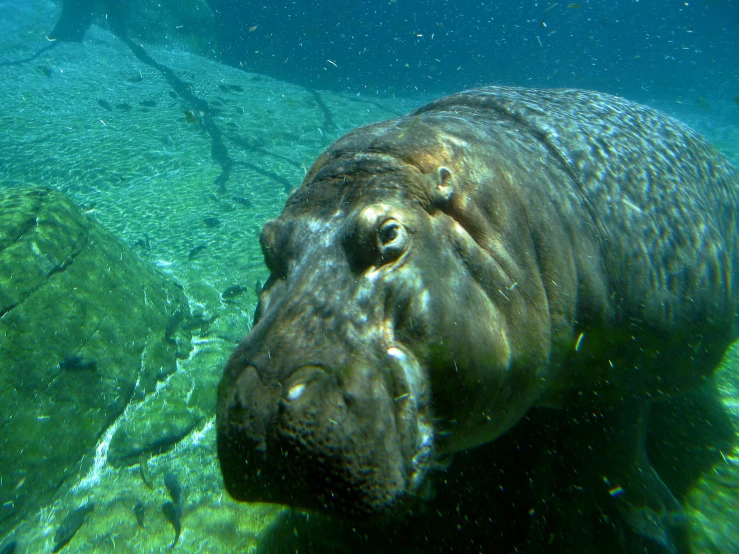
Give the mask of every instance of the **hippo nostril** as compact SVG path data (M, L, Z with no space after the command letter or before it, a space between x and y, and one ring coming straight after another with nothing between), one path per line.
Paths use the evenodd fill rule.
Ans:
M325 377L326 373L324 369L318 366L312 365L306 365L297 369L283 384L286 391L284 399L288 402L293 402L303 397L306 392L307 387L313 387L320 380Z
M289 389L287 395L287 401L293 401L299 398L303 393L305 389L305 384L301 383L294 386Z

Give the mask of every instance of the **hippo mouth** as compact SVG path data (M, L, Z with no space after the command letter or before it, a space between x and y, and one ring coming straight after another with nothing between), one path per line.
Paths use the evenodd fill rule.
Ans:
M319 364L302 365L283 381L269 377L270 373L251 362L241 369L226 394L219 402L218 449L226 487L234 498L244 501L277 503L352 518L376 517L399 511L416 495L430 469L434 446L433 433L428 414L429 397L426 379L416 358L402 346L394 345L387 349L382 363L355 362L341 371Z

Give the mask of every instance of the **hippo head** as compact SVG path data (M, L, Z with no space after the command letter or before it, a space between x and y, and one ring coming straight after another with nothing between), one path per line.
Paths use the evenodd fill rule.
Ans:
M281 216L265 224L260 241L271 276L262 290L253 328L231 356L218 390L218 454L227 490L237 500L277 503L348 516L365 517L397 511L417 494L439 450L448 450L447 438L465 432L475 444L507 428L523 411L511 409L488 430L491 419L485 407L517 386L509 380L511 352L505 318L491 298L505 288L515 290L515 282L475 240L475 215L463 216L465 196L455 191L455 171L437 162L426 168L386 153L353 151L340 143L316 161L301 187L291 195Z

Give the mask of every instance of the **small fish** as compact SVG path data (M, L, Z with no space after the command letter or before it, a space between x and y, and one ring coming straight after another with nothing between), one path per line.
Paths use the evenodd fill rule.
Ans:
M187 122L192 124L193 123L197 123L199 119L198 118L197 114L192 110L186 110L183 112L184 114Z
M193 316L184 327L186 330L191 331L198 330L197 334L201 336L206 336L209 332L211 326L219 317L218 313L207 318L201 313L198 314L193 314Z
M142 480L146 487L153 490L153 484L150 479L148 473L148 462L149 458L147 453L142 451L139 456L139 472Z
M240 285L234 285L227 288L221 295L224 300L236 297L242 294L248 290L247 288Z
M126 103L119 103L115 105L116 109L118 109L124 111L129 111L133 108L130 104Z
M203 222L206 227L213 228L221 226L221 222L218 218L214 217L208 217L203 220Z
M1 548L0 549L0 554L13 554L15 551L17 546L17 542L16 540L12 540L7 543Z
M177 508L172 502L167 502L162 505L162 511L165 517L173 527L175 531L175 537L173 542L169 548L173 548L177 544L181 531L181 509Z
M77 372L84 371L97 371L97 360L93 359L91 360L87 360L77 355L70 355L63 358L60 362L59 366L61 370Z
M582 7L582 4L578 3L571 3L567 5L567 8L574 9L578 9Z
M696 105L701 108L706 109L710 108L711 107L709 102L707 102L704 98L700 96L696 98Z
M246 207L250 207L252 206L252 202L247 198L242 196L233 196L232 199L233 201Z
M260 295L263 289L263 285L260 279L256 279L255 286L255 293L257 297Z
M145 507L141 502L137 502L134 507L133 510L139 527L144 528L145 512Z
M224 84L220 84L219 89L223 92L243 92L244 89L241 86L237 85Z
M184 320L186 315L184 309L178 308L169 318L165 327L165 334L164 332L165 339L171 339L172 337L181 326Z
M188 255L188 259L191 260L201 252L207 248L207 244L200 244L192 249L189 253Z
M145 100L139 102L140 105L146 107L153 108L157 106L157 103L153 100Z
M165 485L168 491L170 496L176 507L181 508L182 506L182 490L178 479L174 473L168 472L164 478Z
M104 100L98 98L97 102L101 107L108 111L112 111L113 108L112 108L111 104Z
M139 246L146 250L146 251L150 251L151 249L151 244L150 239L147 234L144 234L144 238L142 239L138 239L135 244L135 246Z
M94 506L93 502L89 502L69 513L57 530L54 537L55 543L53 550L54 553L58 552L68 544L85 521L87 514L93 510Z

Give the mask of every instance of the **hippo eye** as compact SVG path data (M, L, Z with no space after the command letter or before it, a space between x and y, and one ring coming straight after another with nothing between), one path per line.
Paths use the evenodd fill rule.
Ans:
M377 232L379 253L382 261L386 263L398 258L405 250L407 245L407 234L404 227L398 221L393 219L389 219L382 223Z
M343 239L347 258L353 269L360 272L393 262L401 257L409 247L411 236L400 218L394 217L394 211L389 206L381 204L365 206L357 215L350 225L347 225Z
M387 246L398 238L400 226L397 222L391 220L384 223L379 230L379 236L380 242L382 246Z

